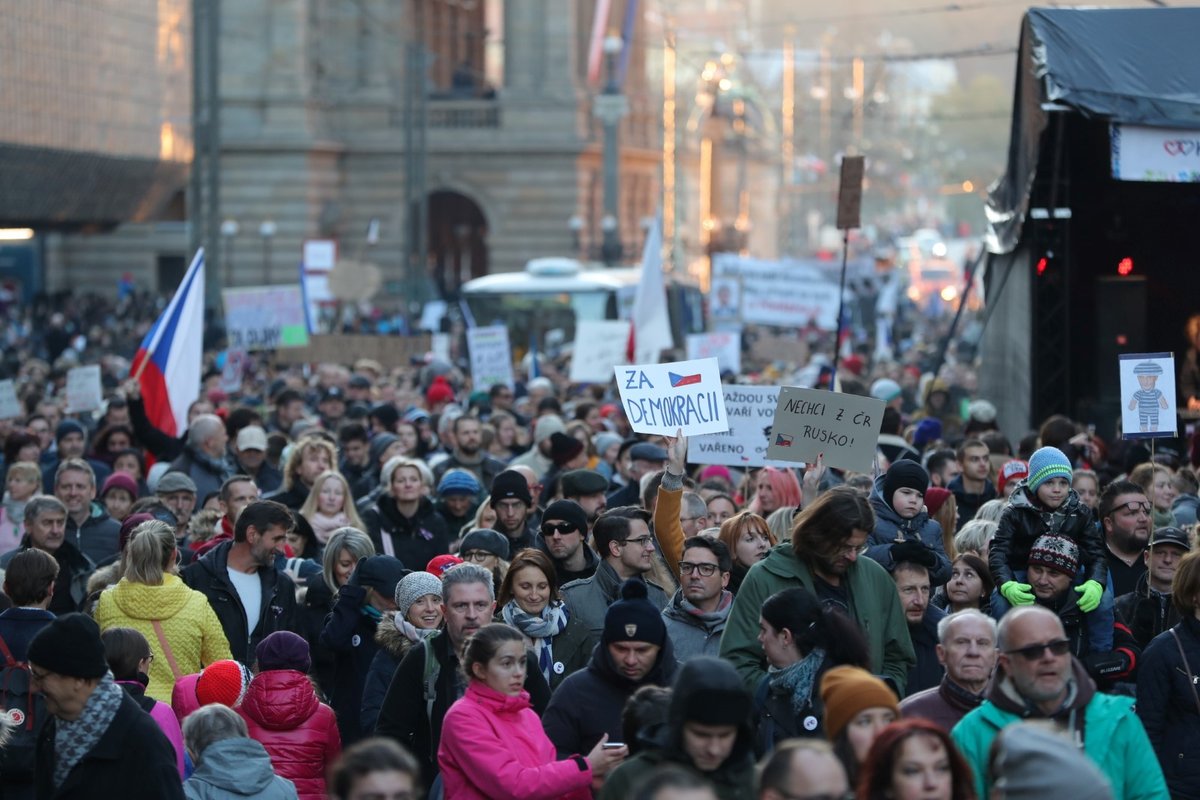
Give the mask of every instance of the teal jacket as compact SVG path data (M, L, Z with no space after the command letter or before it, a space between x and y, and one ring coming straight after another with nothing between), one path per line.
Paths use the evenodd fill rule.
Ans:
M1084 753L1101 769L1112 785L1114 800L1171 800L1158 760L1142 724L1133 709L1134 704L1132 698L1094 693L1084 708ZM988 800L990 787L986 779L990 749L997 734L1004 726L1023 720L1022 714L1004 710L990 698L965 716L951 731L951 735L974 772L979 800Z
M766 559L754 565L747 574L737 593L721 640L720 655L732 662L750 691L754 692L766 671L763 651L758 640L760 609L767 598L782 590L801 587L815 592L813 576L808 566L793 555L790 542L784 542L773 549ZM893 679L902 698L908 673L916 660L906 621L893 580L884 568L871 559L860 556L846 573L850 598L850 615L862 629L869 647L872 672Z

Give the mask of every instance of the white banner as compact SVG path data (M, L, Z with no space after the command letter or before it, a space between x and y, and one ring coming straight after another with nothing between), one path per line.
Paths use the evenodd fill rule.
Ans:
M489 389L492 385L503 384L512 387L514 383L511 352L507 328L503 326L471 327L467 331L467 339L473 385L473 389L477 391Z
M679 428L687 436L727 431L729 423L725 410L719 371L716 359L615 367L617 385L625 412L634 432L674 436Z
M628 343L630 332L630 322L626 320L579 320L576 325L576 332L570 368L569 378L572 383L607 383L612 380L614 367L626 364Z
M268 350L290 347L302 347L308 344L309 334L302 292L298 284L269 286L228 289L222 291L226 317L225 322L230 349L243 351Z
M66 388L67 406L66 412L70 414L98 410L103 402L100 365L89 365L75 368L68 371Z
M686 341L688 359L716 358L721 373L730 372L736 375L741 372L741 328L732 328L728 330L688 335Z
M763 466L794 467L794 462L766 459L766 452L780 389L776 386L754 386L724 385L723 390L724 402L729 424L728 432L690 437L688 441L688 461L695 464L718 464L743 467L759 467Z
M1113 177L1119 180L1154 182L1200 182L1200 130L1170 129L1128 125L1113 123L1110 127Z
M740 318L743 323L791 327L804 327L812 324L823 330L836 330L840 304L840 290L838 285L827 280L816 269L799 264L745 258L730 254L719 254L713 258L713 286L716 292L710 301L714 322L725 321L731 317L730 309L736 304L740 311Z

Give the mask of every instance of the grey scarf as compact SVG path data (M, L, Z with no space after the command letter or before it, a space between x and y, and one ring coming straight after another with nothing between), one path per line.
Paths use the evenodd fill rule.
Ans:
M57 720L55 736L55 760L53 778L55 789L60 789L67 777L74 768L97 743L112 723L124 697L124 691L114 681L112 673L107 672L88 699L80 716L72 721Z
M816 676L825 659L825 649L816 646L807 656L787 667L771 673L769 679L771 688L778 693L790 696L793 713L799 716L810 704Z

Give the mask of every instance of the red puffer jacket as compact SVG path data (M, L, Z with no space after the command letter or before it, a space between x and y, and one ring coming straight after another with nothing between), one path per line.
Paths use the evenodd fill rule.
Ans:
M320 702L308 677L302 672L290 670L272 670L260 673L253 678L241 706L237 709L246 722L250 737L262 743L269 755L276 774L294 782L300 800L323 800L327 797L325 777L328 766L340 755L341 743L334 713L330 707Z

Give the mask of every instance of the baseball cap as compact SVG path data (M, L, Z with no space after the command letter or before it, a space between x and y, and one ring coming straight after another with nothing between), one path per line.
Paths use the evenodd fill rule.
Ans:
M237 436L236 442L236 446L239 451L250 450L266 451L268 443L266 433L262 427L255 425L250 425L240 430Z
M1178 527L1172 526L1166 526L1155 529L1147 546L1149 548L1161 544L1171 544L1176 545L1186 550L1191 550L1191 544L1187 532Z

